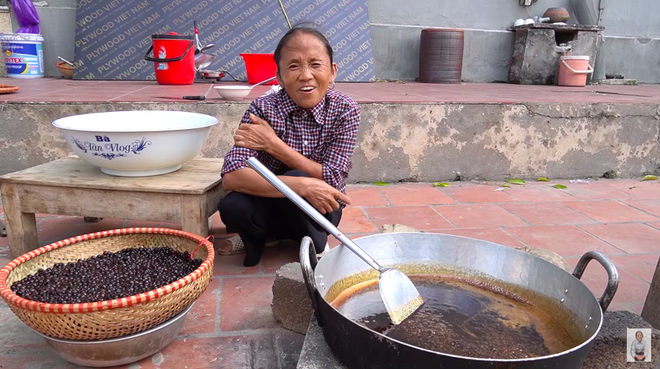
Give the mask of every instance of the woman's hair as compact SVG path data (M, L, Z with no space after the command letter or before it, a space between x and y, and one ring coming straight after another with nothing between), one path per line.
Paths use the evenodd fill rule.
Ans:
M636 337L638 333L639 334L642 334L643 337L643 333L641 331L637 331L635 335Z
M330 60L331 66L333 62L333 49L326 37L317 29L315 24L311 22L303 22L292 27L280 40L274 52L274 59L279 69L279 65L282 50L295 35L300 34L306 34L314 36L323 43Z

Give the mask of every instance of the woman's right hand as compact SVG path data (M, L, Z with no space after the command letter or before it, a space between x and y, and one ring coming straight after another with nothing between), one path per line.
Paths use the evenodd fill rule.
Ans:
M314 178L308 178L310 177L304 179L301 190L299 194L306 199L322 214L330 213L335 210L339 209L340 205L337 201L338 199L348 205L352 202L349 197L328 184L324 181Z

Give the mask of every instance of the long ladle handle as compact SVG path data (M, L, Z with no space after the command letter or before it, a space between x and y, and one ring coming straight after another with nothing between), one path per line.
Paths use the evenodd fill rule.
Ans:
M247 164L289 199L309 216L326 230L339 240L353 252L373 268L380 271L382 268L372 257L365 252L350 239L346 236L328 220L318 212L315 208L296 193L268 169L255 157L248 159Z
M277 78L275 77L277 76L274 76L272 77L257 83L249 87L255 87L261 85L265 83L267 83Z

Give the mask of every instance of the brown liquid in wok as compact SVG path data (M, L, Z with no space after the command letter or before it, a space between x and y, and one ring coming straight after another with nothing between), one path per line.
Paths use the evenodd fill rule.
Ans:
M516 295L508 294L499 288L481 283L477 285L468 284L457 278L433 276L410 276L425 302L421 308L398 326L392 324L387 314L379 292L377 280L365 282L343 291L332 303L343 315L373 330L405 343L438 352L475 358L510 359L537 357L561 352L579 345L562 325L546 312Z

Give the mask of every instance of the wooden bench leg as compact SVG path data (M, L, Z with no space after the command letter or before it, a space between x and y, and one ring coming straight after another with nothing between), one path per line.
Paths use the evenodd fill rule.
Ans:
M206 202L204 196L181 196L181 203L182 230L191 233L198 235L202 237L207 237L209 234L209 225Z
M641 317L655 328L660 330L660 259L656 265L656 269L646 298Z
M39 244L38 240L35 214L31 213L22 213L18 193L17 185L9 183L4 183L1 188L4 208L6 225L11 256L15 258L23 254L38 248Z

